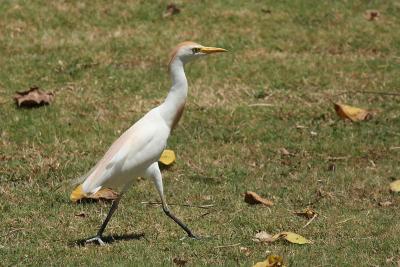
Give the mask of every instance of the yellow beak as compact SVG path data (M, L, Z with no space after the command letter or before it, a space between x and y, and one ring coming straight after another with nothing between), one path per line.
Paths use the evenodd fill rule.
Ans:
M209 54L221 52L228 52L228 51L222 48L210 47L202 47L200 50L202 53Z

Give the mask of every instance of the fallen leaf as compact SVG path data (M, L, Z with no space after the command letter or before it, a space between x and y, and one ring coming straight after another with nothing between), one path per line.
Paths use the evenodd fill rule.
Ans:
M256 263L253 267L285 267L284 263L283 262L283 258L282 256L274 255L269 255L265 261Z
M292 232L282 232L272 237L273 238L277 239L282 238L292 243L299 244L307 244L312 243L311 241L307 239L302 236Z
M266 206L272 206L273 204L273 202L264 198L263 198L256 193L251 191L247 191L245 194L245 198L244 201L249 204L262 204Z
M376 10L367 10L364 15L365 18L370 21L373 21L378 19L380 15L380 12Z
M107 188L102 188L94 194L92 194L83 198L84 199L101 200L116 200L119 194L111 189Z
M339 117L343 119L348 119L352 121L352 122L368 120L372 118L372 113L366 110L342 104L335 103L334 105L335 109L336 112Z
M273 236L264 231L261 231L257 233L252 240L256 242L272 242L276 241L277 238L273 238Z
M175 154L173 150L169 150L168 149L164 150L160 157L159 162L160 162L164 165L170 165L175 162L176 158Z
M163 15L164 18L167 17L178 14L181 12L180 8L178 8L176 4L172 3L171 3L167 5L166 11Z
M294 214L297 214L295 215L306 217L307 219L311 219L313 217L317 214L316 211L309 207L305 208L304 210L300 211L295 211Z
M178 257L174 257L176 258L173 258L173 263L174 263L178 266L184 266L186 265L188 261L184 259Z
M390 201L381 201L383 202L379 202L379 206L383 207L387 207L392 205L393 203Z
M250 256L252 252L249 248L240 246L239 249L240 252L244 254L244 255L248 257L249 256Z
M42 92L38 87L34 86L35 87L31 87L28 91L18 92L16 92L16 96L15 94L14 99L15 100L18 107L22 107L27 108L37 107L45 105L49 105L54 99L54 94L50 92Z
M393 192L400 192L400 180L397 180L391 183L390 184L390 190Z

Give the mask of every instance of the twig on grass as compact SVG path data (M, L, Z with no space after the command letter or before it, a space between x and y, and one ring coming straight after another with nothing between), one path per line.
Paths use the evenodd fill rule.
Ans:
M328 155L327 160L331 161L342 160L346 160L350 157L349 156L337 157L333 157L329 156Z
M264 106L268 107L272 107L274 106L273 104L263 103L255 103L253 104L248 104L249 107Z
M380 95L395 96L400 96L400 93L389 92L385 92L369 91L359 91L355 90L357 91L350 91L337 94L334 96L339 96L341 95L357 93L364 94L376 94Z
M342 224L347 222L348 221L355 219L354 217L350 218L349 218L336 223L336 225Z
M214 206L214 204L200 205L181 204L170 204L170 203L167 205L174 206L180 206L189 207L198 208L207 209ZM159 202L151 202L143 201L145 202L141 202L141 204L156 205L160 205L163 203Z
M314 216L302 227L304 228L308 226L318 215L319 214L314 214Z

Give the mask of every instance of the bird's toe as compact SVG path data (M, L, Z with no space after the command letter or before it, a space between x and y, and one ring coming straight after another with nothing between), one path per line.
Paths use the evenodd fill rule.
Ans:
M86 243L95 243L97 242L100 246L104 246L105 244L105 243L101 238L101 236L95 236L95 237L87 239L85 242Z

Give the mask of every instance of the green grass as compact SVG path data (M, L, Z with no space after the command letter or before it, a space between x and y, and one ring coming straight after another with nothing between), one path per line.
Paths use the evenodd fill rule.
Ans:
M78 1L2 1L0 5L0 249L1 265L174 265L173 258L185 259L189 265L236 265L249 266L266 258L266 251L283 256L288 266L395 266L400 259L400 197L389 192L389 182L400 177L400 149L390 149L400 146L400 97L372 94L351 93L357 91L400 92L400 4L395 1L225 1L180 1L181 14L167 18L162 17L167 2L141 1L91 1L84 4ZM160 207L140 204L144 201L158 201L158 196L150 180L140 180L124 197L106 232L118 240L104 247L76 245L76 241L94 235L108 210L108 203L74 205L69 202L70 187L64 182L82 175L101 157L113 140L148 110L162 101L171 85L166 69L170 48L183 40L193 40L205 45L224 47L231 52L198 61L186 67L189 83L189 98L183 119L169 140L169 147L177 152L177 163L163 172L167 201L178 204L214 204L209 210L176 206L171 207L198 235L211 237L199 241L179 240L185 233L163 214ZM55 102L50 106L28 110L16 108L12 98L15 91L26 89L34 85L56 93ZM379 111L371 121L351 124L339 120L334 112L331 100ZM257 244L251 239L261 229L273 234L282 231L293 231L313 240L315 244L302 246L285 243ZM273 207L250 206L243 202L243 192L251 190L276 202ZM306 227L306 220L291 213L309 206L321 215ZM381 15L377 21L365 20L364 11L377 8ZM252 251L248 257L237 246L219 247L238 243ZM293 156L283 156L277 151L284 146ZM392 201L389 207L378 206L380 201ZM83 218L74 216L82 211L87 215ZM337 171L328 170L334 163ZM272 106L256 106L252 104L268 104Z

